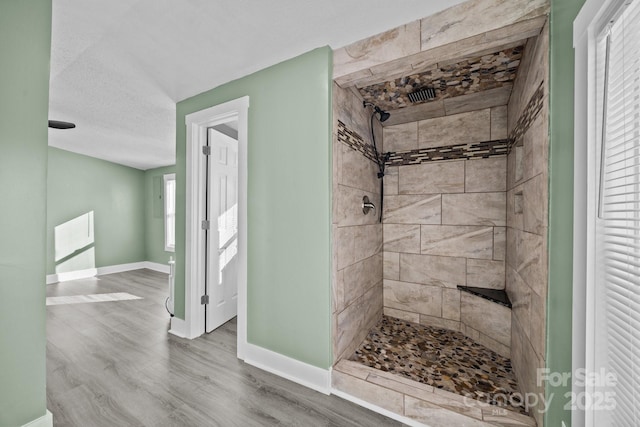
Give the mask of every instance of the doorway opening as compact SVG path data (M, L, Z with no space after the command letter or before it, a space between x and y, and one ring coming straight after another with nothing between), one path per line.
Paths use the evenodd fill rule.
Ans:
M188 338L195 338L220 326L237 315L237 355L243 360L246 346L247 258L247 145L249 97L244 97L187 115L186 204L186 237L185 318L184 335Z

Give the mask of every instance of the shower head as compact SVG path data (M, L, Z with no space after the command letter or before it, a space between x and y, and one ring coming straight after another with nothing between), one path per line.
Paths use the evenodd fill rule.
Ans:
M379 116L379 122L383 122L390 118L390 113L383 110L376 106L372 103L367 101L363 101L363 107L372 106L374 109L374 114L378 114Z

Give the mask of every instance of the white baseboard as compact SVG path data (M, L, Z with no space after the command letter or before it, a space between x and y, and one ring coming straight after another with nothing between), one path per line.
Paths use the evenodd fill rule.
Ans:
M88 278L96 276L98 273L98 271L95 267L90 269L80 270L68 272L53 274L46 276L46 284L51 284L55 283Z
M275 352L263 348L252 344L247 344L244 362L249 364L312 389L327 395L329 395L331 390L331 370L319 368Z
M413 427L429 427L429 426L418 421L405 416L400 415L378 406L365 401L336 389L331 389L331 394L335 395L370 410L402 423L405 425Z
M144 264L144 268L163 273L168 274L170 274L170 268L168 264L164 264L148 261L146 261L142 264Z
M147 261L138 262L87 269L48 275L46 277L46 283L47 285L55 283L88 278L107 274L111 274L141 269L145 268L167 274L169 274L169 267L168 265Z
M28 423L23 425L22 427L53 427L53 417L50 411L47 410L45 414L45 415Z
M102 267L97 268L97 274L98 276L102 275L119 273L124 272L136 270L145 268L145 262L134 262L136 263L131 263L115 265Z
M190 337L189 329L186 321L182 319L175 317L171 317L170 322L170 326L169 333L178 337L183 338L192 339L196 337Z

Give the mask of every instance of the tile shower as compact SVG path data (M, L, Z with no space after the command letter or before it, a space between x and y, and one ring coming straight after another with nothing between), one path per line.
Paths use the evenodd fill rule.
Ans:
M515 1L524 4L500 14L498 0L472 0L430 17L336 51L333 94L334 125L333 140L333 320L334 388L390 411L433 425L543 425L537 405L524 406L519 397L525 393L545 394L536 381L536 369L545 366L546 265L548 109L548 52L547 1ZM378 222L380 183L371 145L370 110L363 108L363 99L391 112L389 122L372 121L379 152L387 153L382 223ZM490 11L464 39L434 22L467 15L481 7ZM437 98L413 106L406 96L426 81L436 88ZM509 297L503 301L466 291L467 286ZM362 198L366 195L376 206L376 211L363 215ZM492 13L495 22L504 22L504 28L490 28ZM411 36L417 34L417 48Z

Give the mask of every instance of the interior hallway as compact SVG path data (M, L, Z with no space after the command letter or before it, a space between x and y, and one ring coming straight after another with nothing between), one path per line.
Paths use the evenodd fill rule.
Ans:
M243 363L236 356L236 328L235 319L213 332L194 340L186 340L167 334L169 318L164 306L167 290L167 275L149 270L140 270L54 284L47 286L47 297L115 293L128 293L141 298L117 301L51 305L47 306L47 406L53 414L54 426L261 426L276 425L299 426L397 426L401 424L334 396L327 396Z

